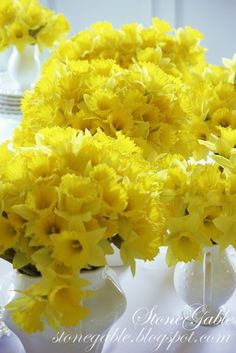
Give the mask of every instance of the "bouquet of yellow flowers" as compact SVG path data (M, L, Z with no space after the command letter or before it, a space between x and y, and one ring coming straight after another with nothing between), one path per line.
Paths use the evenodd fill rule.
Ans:
M202 249L213 244L218 244L222 250L231 245L236 248L235 236L236 218L235 198L236 184L235 174L236 136L236 98L235 85L236 69L235 56L232 60L224 59L225 67L210 65L206 64L202 71L195 71L194 75L185 75L185 84L189 87L187 95L182 98L181 107L189 116L189 136L193 148L192 157L188 160L181 155L163 155L158 157L155 162L159 179L163 184L161 195L161 200L166 209L166 227L168 231L164 238L164 243L168 246L167 257L168 264L172 265L179 261L190 261L194 259L202 260ZM203 157L205 160L197 160Z
M35 143L35 133L43 126L51 127L55 126L72 127L79 130L88 129L93 135L99 126L108 136L115 137L117 130L133 139L144 151L146 156L165 151L172 152L183 146L182 138L176 132L184 130L184 121L187 125L188 118L179 105L183 86L181 81L166 73L152 63L134 64L128 69L123 69L110 59L100 59L90 61L72 60L65 63L51 61L50 65L46 65L41 78L33 91L26 94L22 106L24 117L22 123L15 133L15 144L20 145L30 145Z
M143 160L142 151L128 138L117 132L116 138L107 137L100 129L93 136L87 131L83 133L71 128L65 129L57 127L42 129L36 136L36 143L33 147L11 150L7 147L7 143L1 146L0 155L0 195L1 205L0 228L1 232L0 243L0 256L13 263L14 267L29 275L41 275L36 283L24 291L21 297L8 305L8 309L13 311L13 318L20 328L29 333L43 329L43 320L56 328L60 325L71 326L78 324L88 312L80 302L88 293L84 287L89 284L78 276L81 270L104 266L106 262L105 255L113 253L111 243L119 244L121 256L125 264L130 265L134 274L135 268L135 259L150 260L154 258L162 241L164 222L162 210L158 195L159 185L158 179L149 162ZM72 294L76 300L68 300Z
M1 0L0 7L0 51L5 49L11 45L14 45L20 51L24 49L27 44L31 44L32 45L37 44L40 49L44 47L51 48L55 42L61 39L69 32L70 28L69 24L65 17L61 14L57 15L53 12L39 4L37 0Z
M160 152L179 152L187 156L192 155L192 143L189 134L190 122L184 99L188 92L189 86L185 84L185 77L190 69L194 72L198 72L205 64L204 49L200 46L199 42L202 37L201 33L188 27L171 33L172 29L166 22L154 18L152 27L146 29L139 25L133 24L124 26L120 29L114 29L110 23L99 23L80 33L71 39L61 43L44 68L41 77L34 90L26 95L22 106L24 118L22 123L16 131L14 143L18 145L29 145L34 143L34 135L41 127L61 126L65 127L70 126L77 129L89 129L93 134L99 126L108 136L115 136L116 131L121 131L135 141L144 151L146 158L152 158Z
M110 22L103 22L94 24L89 28L79 33L72 38L61 44L50 59L65 62L66 59L75 60L111 59L122 68L127 68L135 62L150 62L155 64L166 72L175 76L181 76L188 72L188 68L192 69L196 66L202 65L205 61L205 50L199 43L203 37L202 33L188 26L175 30L168 23L157 18L152 19L152 26L145 28L141 25L136 23L124 25L119 29L114 28Z
M158 158L155 163L159 181L162 185L162 189L160 193L160 199L165 210L166 227L167 231L164 237L164 244L168 246L167 257L167 264L172 265L179 261L187 262L196 259L202 261L202 251L204 247L209 247L213 244L218 244L222 250L231 245L236 249L235 233L236 229L236 179L235 175L236 171L236 131L229 127L226 128L220 127L218 136L212 133L209 141L200 142L211 151L207 161L192 162L185 160L181 155L163 155Z
M235 60L223 59L226 67L207 64L204 54L205 50L200 46L199 41L202 37L201 33L188 27L171 33L172 28L165 22L154 18L152 27L146 29L137 24L127 25L118 30L113 28L110 23L100 23L64 42L56 50L43 70L41 78L33 91L28 93L23 102L24 119L21 125L15 132L14 144L30 146L35 143L34 134L43 126L71 126L76 129L89 129L93 135L99 126L107 135L114 137L117 131L121 131L143 149L145 157L156 163L159 176L164 175L162 196L166 206L167 218L166 228L170 230L177 224L178 216L180 222L187 223L199 233L208 235L204 237L183 238L200 240L193 246L186 241L186 248L171 246L173 230L167 237L169 262L198 258L203 246L209 245L213 241L225 246L229 244L213 223L214 219L225 213L225 205L229 202L224 196L230 188L226 182L225 173L221 173L217 166L207 161L205 165L197 162L200 158L206 158L213 149L213 140L218 138L217 146L231 151L236 145L233 137L236 125ZM198 215L198 224L192 215L192 209ZM206 191L214 186L214 190L209 195ZM163 195L169 192L173 195L169 198ZM202 204L202 212L199 216L199 204ZM164 157L158 157L159 153L164 153ZM176 249L182 249L183 253L178 253ZM207 179L207 174L215 180ZM187 162L190 156L193 163ZM201 190L196 189L202 183Z
M25 331L32 332L42 328L42 317L49 318L48 323L55 325L75 325L87 314L80 302L86 294L85 284L78 276L82 269L105 265L105 255L112 252L110 244L114 243L119 247L122 259L135 271L135 258L150 260L155 256L160 245L168 245L167 260L169 264L201 258L201 252L204 247L216 242L223 248L230 244L236 246L232 236L235 225L235 127L236 96L235 89L235 61L225 60L226 68L207 64L204 55L205 50L200 46L201 33L189 27L175 31L165 22L154 18L152 27L146 29L137 24L127 25L115 30L109 23L100 23L62 43L44 66L41 77L33 91L27 93L23 101L23 121L15 132L13 141L14 150L9 150L6 145L1 146L0 163L0 203L2 212L0 227L2 231L1 256L9 259L16 268L42 274L39 283L27 289L24 297L9 305L15 320ZM62 288L74 293L78 301L73 314L70 305L57 305ZM34 325L28 317L28 309L35 311ZM198 161L202 158L206 158L203 164Z
M188 27L174 31L166 22L155 19L149 29L136 24L126 25L119 29L115 29L108 23L99 23L60 44L44 68L41 77L33 91L26 93L22 107L24 117L20 127L16 130L14 142L17 145L29 145L34 143L34 134L43 126L71 126L77 129L89 129L93 134L99 126L108 136L113 136L117 130L132 138L143 150L146 158L154 158L160 153L179 153L186 158L193 156L197 159L205 158L210 150L200 142L208 140L211 133L218 134L218 126L235 128L235 106L236 94L234 86L235 68L234 61L223 60L227 67L216 66L207 64L204 55L205 50L200 46L201 33Z
M226 172L211 160L209 163L191 163L179 155L160 156L158 161L156 161L157 173L159 177L159 182L163 185L160 197L162 204L166 206L166 229L169 229L164 237L164 244L168 246L167 255L167 263L171 266L180 261L188 262L194 260L202 261L202 251L204 247L209 247L216 243L220 245L222 249L236 242L232 242L233 234L231 234L231 239L225 236L225 228L220 226L222 217L224 216L235 198L230 191L232 186L232 177L227 177Z

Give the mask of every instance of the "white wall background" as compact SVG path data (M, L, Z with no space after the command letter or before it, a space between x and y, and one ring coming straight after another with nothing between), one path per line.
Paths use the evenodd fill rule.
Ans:
M55 0L57 11L61 11L71 20L73 33L77 33L78 31L87 27L94 22L107 20L112 22L115 27L119 26L125 23L134 22L142 23L146 26L150 24L152 11L151 0Z
M175 0L179 5L177 11L177 25L189 24L193 27L197 28L205 34L205 38L204 45L209 49L208 56L209 61L215 63L221 64L221 57L232 57L236 50L236 0Z

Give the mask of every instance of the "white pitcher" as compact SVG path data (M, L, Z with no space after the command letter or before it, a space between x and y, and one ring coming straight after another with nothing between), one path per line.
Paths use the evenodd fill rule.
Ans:
M15 83L17 88L23 91L27 89L31 89L39 78L41 66L40 64L38 48L36 45L26 45L23 51L21 53L14 45L12 53L8 62L8 73L11 78Z
M196 261L189 262L187 263L181 262L176 265L174 273L174 285L177 292L184 302L188 304L192 309L192 313L195 313L195 316L190 318L194 320L202 320L201 325L215 325L221 323L224 316L221 306L227 302L234 292L236 287L236 274L235 269L226 249L221 252L219 245L212 245L214 246L205 248L203 252L203 262L202 264Z
M83 304L90 312L88 316L83 320L80 325L70 328L62 328L58 333L45 324L43 332L32 334L26 334L14 325L7 311L4 312L4 321L9 328L19 337L23 344L27 353L83 353L87 352L94 353L101 353L105 342L104 339L113 324L119 319L126 309L126 299L124 294L118 283L115 273L110 268L106 267L95 270L81 273L81 277L87 280L92 284L85 288L97 292L92 296L87 298ZM18 296L14 289L22 290L37 281L37 278L27 276L20 274L16 271L12 271L11 277L8 275L7 279L3 281L0 290L1 294L5 297L5 302L11 301ZM81 336L84 340L79 341ZM97 342L94 341L97 337Z

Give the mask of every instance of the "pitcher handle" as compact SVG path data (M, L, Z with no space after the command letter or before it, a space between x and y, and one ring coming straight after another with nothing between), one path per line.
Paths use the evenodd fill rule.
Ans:
M213 294L213 262L211 249L207 248L204 253L203 260L203 310L206 311L211 311L212 306Z

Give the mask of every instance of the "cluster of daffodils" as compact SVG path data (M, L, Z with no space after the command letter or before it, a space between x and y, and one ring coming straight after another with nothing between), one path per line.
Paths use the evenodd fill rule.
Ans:
M64 129L58 127L42 129L36 136L36 145L28 148L20 147L15 150L9 149L6 143L0 147L0 194L1 206L0 227L1 231L0 244L0 253L2 257L12 255L13 266L17 269L23 269L30 264L41 274L35 284L28 288L20 298L9 304L8 309L12 310L13 318L20 328L29 333L43 329L43 321L58 329L58 325L69 326L78 324L88 312L81 302L89 293L86 289L88 283L80 277L80 271L106 265L105 255L113 253L111 242L120 243L120 253L124 263L131 266L133 273L135 269L135 258L150 260L154 258L162 241L163 227L163 214L158 194L160 187L157 176L148 162L143 159L141 150L129 139L118 133L115 139L107 136L99 129L93 137L88 131L84 133L71 128Z
M37 44L40 49L44 47L52 48L53 44L64 37L69 32L70 28L69 23L63 15L57 15L53 12L39 4L37 0L1 0L0 5L0 50L4 50L11 45L13 45L21 51L25 48L26 45L33 45Z
M191 163L179 155L173 155L171 156L160 156L156 166L159 179L163 184L161 195L161 200L166 209L166 226L168 230L164 238L164 243L168 247L167 254L167 262L170 266L179 261L187 262L196 259L202 261L202 248L218 243L223 249L230 244L236 245L234 238L234 233L228 232L225 226L227 221L224 217L235 202L235 193L232 189L235 178L231 175L229 178L226 171L211 159L208 163ZM234 205L234 215L234 219L236 216L236 208Z
M161 200L166 208L166 226L168 230L164 239L165 245L168 245L167 258L168 265L172 265L179 261L190 261L194 259L201 261L202 257L202 249L213 244L218 244L223 250L231 244L236 250L235 230L236 232L236 131L229 127L227 128L220 128L219 135L212 134L209 141L203 143L212 153L207 161L191 163L179 155L165 156L160 156L156 164L159 181L163 183L161 195Z
M81 303L84 297L89 294L86 288L87 283L79 277L80 271L106 265L105 255L112 253L111 242L119 247L123 261L135 272L135 259L151 260L161 245L168 245L167 260L171 266L178 261L201 260L202 249L215 243L224 248L231 244L236 247L234 236L236 213L235 203L236 185L236 92L235 88L236 60L224 60L225 67L209 65L205 60L204 51L200 44L201 33L189 27L174 31L166 22L155 19L148 29L134 23L115 30L109 23L99 23L60 44L43 69L41 77L33 91L27 93L23 101L23 121L16 130L12 143L14 150L9 150L6 145L2 145L0 157L1 257L10 258L15 268L25 271L34 270L41 275L37 284L25 290L24 296L9 305L16 323L28 333L42 329L42 318L54 327L76 325L88 313Z
M35 133L44 126L51 127L55 126L72 127L79 130L89 129L93 135L99 126L110 137L115 137L118 130L132 139L138 145L143 148L146 156L165 151L172 152L177 149L185 153L184 141L185 134L179 134L189 119L180 106L180 97L183 93L183 86L180 80L164 72L156 65L152 63L133 64L129 69L123 69L110 59L96 59L91 61L71 60L65 63L51 61L45 68L41 78L33 91L26 94L22 107L25 116L22 123L15 133L15 144L20 145L29 145L35 143Z
M114 139L118 130L129 137L142 149L145 159L152 161L157 167L159 178L164 175L168 176L167 180L163 179L162 196L166 211L166 226L169 242L165 239L164 243L169 245L169 263L197 258L205 245L214 242L227 245L222 238L214 238L215 234L208 234L205 241L199 237L198 247L192 246L191 241L182 248L187 257L183 257L179 251L173 251L172 240L173 231L170 222L173 217L173 228L179 216L182 223L194 222L188 207L198 194L202 192L202 198L207 196L206 190L209 186L206 181L202 181L204 186L200 192L193 187L195 177L204 178L205 173L217 173L222 182L226 176L214 165L205 161L205 165L195 162L206 157L213 148L211 140L234 130L236 125L235 57L231 60L224 59L225 67L209 65L205 59L204 50L200 45L201 33L189 27L174 31L166 22L154 19L151 27L147 28L134 24L124 26L120 29L115 29L108 23L99 23L84 31L59 46L45 66L41 78L33 91L27 94L23 102L24 117L20 127L15 131L14 145L31 146L35 144L35 134L44 126L61 126L65 128L69 126L79 130L87 129L94 135L98 127ZM195 207L199 215L199 227L195 227L198 233L205 234L206 230L200 226L215 217L207 213L208 207L215 207L223 212L223 205L208 201L209 204L200 216L199 208ZM179 177L181 182L181 187L175 195L177 189L172 190L172 198L164 197L165 193L176 183ZM222 200L222 189L215 188L214 193ZM172 214L172 210L177 210L182 206L182 213ZM184 207L178 198L183 199ZM175 163L175 170L170 166ZM193 163L188 162L190 156ZM198 204L203 205L203 200Z
M122 68L127 68L135 62L150 62L158 66L166 72L176 76L181 76L191 68L195 66L201 65L205 63L204 49L198 44L203 37L202 33L188 26L184 29L180 28L175 30L165 21L154 18L150 27L146 28L138 24L130 24L122 26L120 29L115 29L109 22L105 22L94 24L90 28L75 35L72 39L65 42L57 49L51 59L55 59L64 62L68 59L75 60L112 59Z
M236 127L236 101L235 78L236 72L235 57L232 61L227 59L224 60L226 67L220 66L207 65L201 70L196 70L193 75L185 76L185 84L187 88L187 94L181 98L181 107L188 116L189 118L189 123L187 128L186 126L187 135L189 140L188 144L191 144L192 148L192 154L196 159L205 158L209 152L208 146L204 144L204 141L210 141L211 135L220 136L221 131L231 128L233 131Z
M183 78L189 74L189 70L198 72L205 64L204 49L200 46L199 42L202 37L201 33L189 27L170 33L173 29L165 22L154 18L152 26L146 29L139 25L134 24L124 26L120 29L114 29L110 23L99 23L84 31L59 46L44 68L41 77L34 90L26 95L22 106L24 117L22 124L15 134L15 145L29 145L35 142L34 135L41 127L61 126L65 127L70 126L77 129L89 129L93 134L99 126L108 135L114 137L116 131L120 131L134 140L143 149L146 158L152 158L161 152L173 153L177 151L186 156L191 155L192 145L189 136L189 116L184 99L188 91Z

